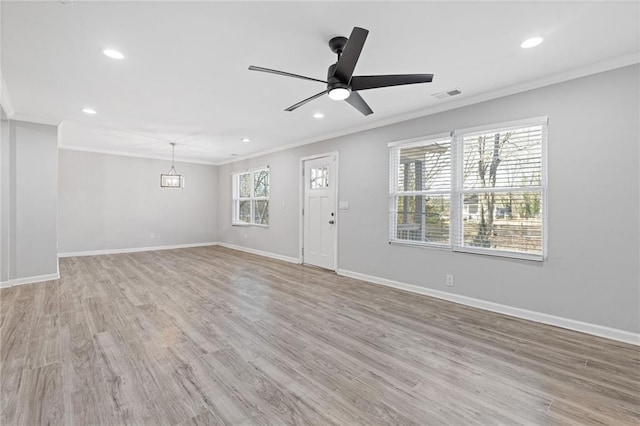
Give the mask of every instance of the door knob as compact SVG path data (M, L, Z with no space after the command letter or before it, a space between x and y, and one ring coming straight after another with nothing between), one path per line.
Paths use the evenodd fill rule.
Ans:
M329 224L333 224L336 222L334 220L330 220L329 223Z

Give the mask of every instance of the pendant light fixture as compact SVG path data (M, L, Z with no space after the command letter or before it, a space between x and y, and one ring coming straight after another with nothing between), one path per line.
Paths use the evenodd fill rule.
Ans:
M176 172L174 165L174 159L175 143L169 143L172 147L172 161L171 168L168 174L161 174L161 188L184 188L184 177Z

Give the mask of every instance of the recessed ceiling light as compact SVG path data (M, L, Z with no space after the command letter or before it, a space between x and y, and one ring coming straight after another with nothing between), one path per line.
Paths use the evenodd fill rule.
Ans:
M539 45L543 42L543 38L541 37L532 37L522 42L521 47L522 48L526 48L524 49L535 47Z
M112 49L103 49L103 54L110 58L120 60L124 59L124 54L119 51Z
M243 138L242 137L241 142L246 143L250 142L251 140L248 138Z
M82 111L86 114L91 115L95 115L97 113L94 109L90 108L83 108Z
M324 118L324 114L319 112L314 114L313 113L313 117L317 119L319 119Z

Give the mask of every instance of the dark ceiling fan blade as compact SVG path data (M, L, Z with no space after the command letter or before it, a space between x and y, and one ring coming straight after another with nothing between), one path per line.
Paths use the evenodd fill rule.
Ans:
M334 73L334 77L338 78L342 82L348 84L352 77L356 65L369 32L368 30L358 27L354 27L351 34L337 63Z
M305 80L315 81L327 84L327 81L317 79L296 74L286 72L277 70L254 66L249 66L249 70L270 73L278 75L297 78Z
M361 96L358 93L352 92L349 97L344 100L347 102L359 111L364 115L367 116L373 113L371 109Z
M364 76L354 76L351 80L351 89L355 91L386 87L402 85L425 83L431 82L433 78L433 74L403 74L401 75L386 75Z
M309 102L326 94L328 92L325 90L308 98L293 105L285 109L285 111L292 111Z

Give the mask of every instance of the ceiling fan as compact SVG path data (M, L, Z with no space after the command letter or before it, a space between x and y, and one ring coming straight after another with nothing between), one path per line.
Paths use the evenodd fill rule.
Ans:
M364 100L357 92L364 90L386 87L431 82L434 74L412 74L390 75L352 76L369 31L355 26L349 38L341 37L334 37L329 42L329 47L338 57L337 62L329 66L326 81L287 72L250 65L249 70L270 73L323 83L327 85L326 89L285 109L285 111L292 111L326 94L333 100L345 100L365 116L372 114L372 110Z

